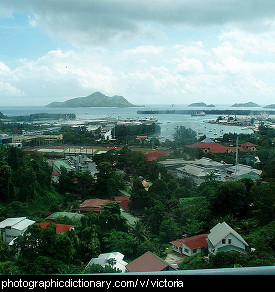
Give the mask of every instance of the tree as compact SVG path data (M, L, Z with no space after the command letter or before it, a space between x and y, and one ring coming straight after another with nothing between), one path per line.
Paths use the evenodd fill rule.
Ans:
M127 257L131 258L135 256L137 251L138 241L129 233L121 231L113 230L112 230L103 238L103 242L105 247L104 249L108 252L115 251L119 251Z
M0 200L4 202L6 202L10 200L11 198L11 169L9 165L3 161L0 161Z
M214 214L218 216L224 216L228 214L233 214L234 216L241 217L245 215L247 211L248 207L247 199L246 194L246 188L244 184L240 181L227 181L222 184L214 196L210 198L210 207Z
M183 145L191 144L195 142L196 142L196 132L191 129L192 128L187 128L183 126L177 126L175 130L175 132L173 136L174 140L177 144L182 146Z

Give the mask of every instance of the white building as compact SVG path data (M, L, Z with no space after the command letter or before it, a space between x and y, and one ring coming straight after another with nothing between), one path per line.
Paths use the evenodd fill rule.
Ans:
M219 223L211 229L207 239L208 243L208 249L210 253L214 255L218 253L216 252L220 252L233 251L231 250L237 251L241 253L245 253L245 249L248 245L246 242L235 230L230 227L227 223L223 222L224 223Z
M113 252L111 253L104 253L99 255L98 258L92 258L88 264L87 264L86 268L93 265L93 264L97 264L103 267L108 266L116 270L120 270L123 274L126 270L126 266L128 263L123 260L124 256L124 255L119 252Z
M0 232L4 241L8 243L10 243L16 238L21 235L23 235L29 226L35 223L35 221L27 219L26 217L20 217L16 218L8 218L1 222L0 223Z

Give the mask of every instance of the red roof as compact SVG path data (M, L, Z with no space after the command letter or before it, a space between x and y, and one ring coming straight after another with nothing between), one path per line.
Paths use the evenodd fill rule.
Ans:
M208 236L208 234L202 234L200 235L194 236L186 238L179 239L171 242L170 243L175 245L179 247L182 247L183 244L190 248L191 250L208 246L208 244L206 240Z
M162 259L152 253L148 251L133 261L126 265L126 269L130 272L137 272L156 271L173 270L175 269Z
M116 196L115 195L114 200L120 202L121 208L124 209L128 209L129 202L131 202L131 200L126 196Z
M169 153L165 151L156 150L152 152L149 152L145 153L145 155L148 161L153 161L158 159L160 155L161 156L168 156L169 154Z
M103 207L105 205L110 203L114 203L114 201L101 199L97 198L93 199L88 199L83 202L77 209L84 211L100 211Z
M46 228L49 224L51 225L55 225L56 229L56 234L58 234L62 232L66 232L70 230L72 227L72 225L63 224L51 223L47 222L43 222L41 223L35 223L35 224L40 226L41 228L46 229Z
M186 147L192 148L209 149L210 152L213 153L224 153L228 152L229 148L228 150L229 147L213 142L209 143L203 142L199 142L190 145L186 145Z
M59 173L58 172L54 172L53 170L52 175L55 176L59 176Z
M253 147L257 146L257 145L250 142L245 142L247 143L239 144L243 147Z
M209 143L205 142L199 142L194 144L188 145L186 145L186 147L193 148L207 149L212 153L226 153L230 151L235 152L236 152L236 147L230 146L225 146L221 144L213 142ZM244 151L247 150L243 147L238 147L238 150L240 151ZM243 146L244 146L244 144L240 145Z

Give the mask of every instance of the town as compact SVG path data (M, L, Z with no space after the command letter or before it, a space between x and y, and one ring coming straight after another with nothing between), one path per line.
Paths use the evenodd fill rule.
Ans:
M57 121L50 132L48 124L43 126L18 123L1 123L0 154L0 223L1 237L0 274L74 274L151 272L242 267L273 266L275 261L274 248L275 151L274 153L275 130L263 122L253 134L225 134L218 140L198 136L193 130L180 126L175 129L174 140L161 142L152 135L160 129L155 118L133 119L115 119L107 118L88 122Z

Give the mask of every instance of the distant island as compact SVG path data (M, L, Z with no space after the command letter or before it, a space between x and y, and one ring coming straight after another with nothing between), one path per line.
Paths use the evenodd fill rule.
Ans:
M8 117L6 116L5 116L1 111L0 114L0 119L6 119Z
M264 106L264 108L268 108L275 109L275 104L272 104Z
M66 113L68 114L62 113L39 113L22 116L7 116L0 112L0 120L2 120L8 122L29 122L47 120L57 120L61 119L66 120L72 120L76 119L76 115L73 113Z
M135 105L134 105L129 102L122 96L117 96L117 95L110 97L105 95L100 92L95 92L90 95L85 97L79 97L67 100L68 101L60 102L53 102L47 105L46 106L46 107L53 108L67 108L86 107L135 107Z
M212 104L208 105L203 102L199 102L197 103L193 103L187 106L192 107L214 107L216 106Z
M246 102L248 103L236 103L231 106L233 107L261 107L261 106L255 103L251 102Z

